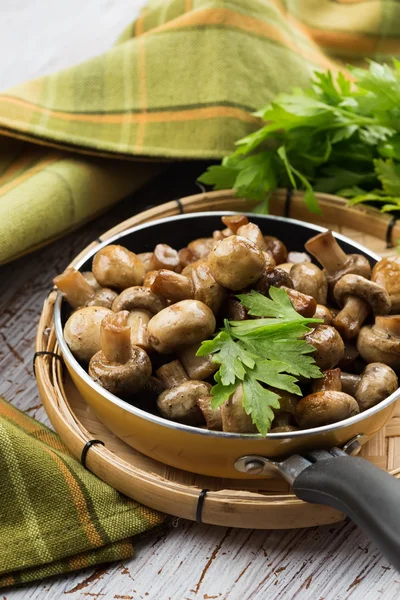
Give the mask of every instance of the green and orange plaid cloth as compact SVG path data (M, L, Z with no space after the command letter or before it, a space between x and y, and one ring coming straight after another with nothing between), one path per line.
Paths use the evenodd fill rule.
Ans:
M144 507L123 496L88 471L78 463L57 435L43 425L22 413L0 398L0 587L23 583L97 564L131 557L134 553L131 537L162 523L166 516Z
M383 61L400 54L400 1L388 0L152 0L134 24L129 25L117 43L109 52L75 67L17 86L0 95L0 263L4 263L43 244L86 221L137 188L160 168L154 163L138 163L139 156L157 159L220 158L231 151L235 140L247 134L259 124L251 113L265 104L278 92L296 85L305 85L314 69L339 69L348 62L361 63L368 57Z
M0 95L0 263L4 263L34 249L85 222L137 188L163 168L160 159L221 158L232 150L235 141L260 125L252 113L269 101L276 93L298 85L306 85L314 69L344 70L347 62L362 64L367 56L381 62L400 55L400 1L387 0L152 0L109 52L80 65L16 87ZM0 586L22 582L132 555L130 536L161 523L164 517L121 496L86 470L73 458L55 434L0 400Z

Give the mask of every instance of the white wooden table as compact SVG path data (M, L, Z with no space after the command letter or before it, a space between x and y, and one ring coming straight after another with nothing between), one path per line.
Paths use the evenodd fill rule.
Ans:
M307 530L255 531L205 526L181 520L165 533L151 536L137 543L137 557L129 561L58 577L16 589L5 589L0 592L1 600L46 600L50 599L81 600L96 598L103 600L236 600L279 599L348 600L390 600L400 597L400 577L362 533L349 522ZM128 22L135 17L143 0L38 0L0 0L0 90L27 78L31 78L74 63L100 52L109 46ZM123 203L96 221L48 248L0 269L0 394L28 414L48 424L45 412L41 406L31 368L34 336L43 300L55 274L61 272L77 252L100 233L135 211L132 201ZM165 200L197 190L183 181L180 190L172 173L171 183L164 195ZM157 182L135 197L136 207L151 203L154 190L160 193ZM200 166L190 166L186 169L186 182L193 181Z

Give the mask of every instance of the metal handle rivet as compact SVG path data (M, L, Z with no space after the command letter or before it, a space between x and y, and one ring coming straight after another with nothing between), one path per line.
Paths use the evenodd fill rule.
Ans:
M264 469L264 463L260 461L256 460L252 460L245 463L245 472L249 474L252 474L257 475L262 473Z

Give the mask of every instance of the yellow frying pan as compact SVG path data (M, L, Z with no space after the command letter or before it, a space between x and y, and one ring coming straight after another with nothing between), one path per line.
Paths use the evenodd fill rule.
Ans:
M54 318L56 335L67 368L78 390L109 429L125 442L151 458L181 469L210 476L229 478L259 478L279 473L291 484L297 496L307 501L330 505L346 513L365 529L396 566L400 569L400 483L363 459L349 456L357 453L361 446L382 428L393 412L395 403L400 395L400 389L379 404L353 417L332 425L286 433L268 434L265 438L257 434L239 434L211 431L172 422L133 406L108 392L93 381L72 355L64 339L63 332L66 309L60 293L55 304ZM175 216L131 228L92 249L74 265L76 269L90 270L93 255L104 245L118 243L137 253L151 251L156 244L162 242L178 248L199 237L209 237L212 231L221 227L221 216L228 213L209 212ZM292 250L302 250L305 242L324 228L291 219L250 214L251 221L257 223L264 234L277 236ZM335 235L345 252L364 254L373 265L380 257L342 235Z

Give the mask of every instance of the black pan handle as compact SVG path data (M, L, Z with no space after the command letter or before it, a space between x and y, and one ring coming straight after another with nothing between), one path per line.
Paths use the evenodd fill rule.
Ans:
M296 495L301 499L308 502L327 505L343 512L353 520L359 527L363 529L393 566L400 572L400 481L362 458L347 456L338 456L316 462L301 472L293 482L293 489Z

